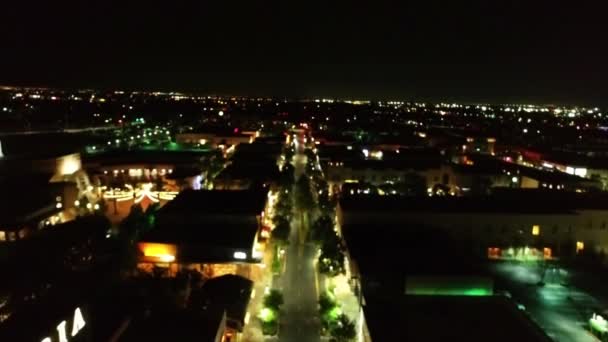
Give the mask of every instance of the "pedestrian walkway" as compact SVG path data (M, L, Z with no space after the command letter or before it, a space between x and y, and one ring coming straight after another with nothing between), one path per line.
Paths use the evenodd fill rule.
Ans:
M264 270L260 279L254 283L253 297L249 303L248 312L249 318L244 328L240 342L260 342L265 341L260 321L257 317L263 306L263 298L268 289L272 288L273 284L272 263L274 248L270 243L266 248L263 258Z
M341 306L342 312L348 316L351 320L355 321L359 316L359 306L357 297L352 289L346 276L342 274L333 277L328 280L327 288L331 290L335 296L336 300Z

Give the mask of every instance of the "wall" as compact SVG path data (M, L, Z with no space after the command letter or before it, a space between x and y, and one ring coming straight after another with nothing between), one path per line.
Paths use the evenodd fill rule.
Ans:
M374 211L338 213L338 217L342 225L369 223L376 225L385 224L401 226L405 229L409 226L420 224L434 226L442 228L456 239L473 240L482 251L487 247L500 246L508 246L514 244L534 245L552 248L554 255L570 256L575 253L575 243L579 241L584 243L586 250L608 254L608 210L580 210L574 213L525 214L509 213L452 213L424 212L398 212ZM532 225L538 225L540 229L539 235L532 235Z

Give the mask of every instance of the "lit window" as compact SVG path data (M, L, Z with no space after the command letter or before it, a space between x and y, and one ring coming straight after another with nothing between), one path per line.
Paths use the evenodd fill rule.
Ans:
M538 225L533 225L532 228L532 235L537 236L540 234L540 226Z
M578 253L584 250L584 243L581 241L577 241L576 244L576 253Z

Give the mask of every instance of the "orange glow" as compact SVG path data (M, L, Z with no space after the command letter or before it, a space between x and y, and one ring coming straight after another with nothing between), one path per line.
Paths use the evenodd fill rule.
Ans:
M496 247L489 247L487 253L489 259L499 259L501 255L501 249Z
M543 250L543 254L545 259L551 259L552 257L552 252L551 248L549 248L545 247Z
M157 262L171 262L175 261L176 257L177 248L175 245L159 243L139 243L138 245L143 254L146 261Z

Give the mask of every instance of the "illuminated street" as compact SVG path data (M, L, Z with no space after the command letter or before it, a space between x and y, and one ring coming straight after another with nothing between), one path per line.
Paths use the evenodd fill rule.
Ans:
M536 285L540 280L539 274L528 266L518 264L502 263L492 265L492 270L503 283L504 287L511 293L512 299L518 303L523 304L533 320L543 328L550 337L557 341L598 341L584 328L592 314L592 308L599 307L597 301L590 296L578 290L558 284L547 284L543 286Z
M300 342L319 341L320 323L317 316L318 312L317 306L316 271L314 265L314 261L316 257L316 249L313 244L303 243L299 236L304 224L303 215L295 214L291 224L290 242L286 249L286 268L281 280L285 301L283 309L279 331L279 341ZM295 163L295 177L302 175L305 162L299 162L305 158L298 147L297 153L294 157Z

